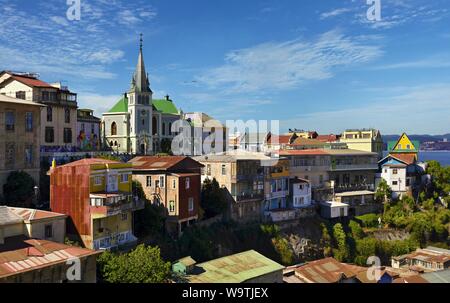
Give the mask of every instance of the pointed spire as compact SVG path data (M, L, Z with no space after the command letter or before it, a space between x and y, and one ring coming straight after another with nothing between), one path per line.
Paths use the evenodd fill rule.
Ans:
M137 66L132 79L131 86L131 91L140 92L151 92L150 86L148 78L148 75L145 70L145 66L143 56L143 43L142 32L140 35L140 46Z

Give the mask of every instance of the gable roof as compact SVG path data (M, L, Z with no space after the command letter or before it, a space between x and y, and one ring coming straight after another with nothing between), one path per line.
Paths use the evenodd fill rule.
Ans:
M34 209L10 207L11 211L22 218L25 222L26 223L43 219L52 218L66 218L67 216L68 215L53 212Z
M388 151L392 153L393 152L397 153L406 152L418 152L420 147L420 142L417 140L410 140L406 133L403 133L399 138L397 141L389 141L388 144ZM396 149L402 139L404 139L411 144L413 148L409 149L406 149L402 147L401 149Z
M267 141L268 144L278 143L279 144L290 144L291 139L293 135L273 135L271 133Z
M330 134L328 135L318 135L316 139L317 140L325 143L334 142L338 141L339 137L338 135Z
M50 88L51 88L58 89L50 84L36 78L23 76L20 76L13 74L4 82L3 86L4 85L14 80L15 80L30 87Z
M410 165L414 164L416 161L416 156L413 154L399 154L393 153L395 154L389 154L378 162L382 165L395 165L399 164Z
M132 164L134 170L169 170L174 169L179 166L183 163L187 166L187 169L194 168L200 168L204 166L202 164L189 157L185 156L139 156L132 159L128 162Z
M23 218L21 217L10 209L9 207L5 206L0 206L0 226L14 224L23 222Z
M170 114L177 115L179 112L174 103L167 98L165 99L156 99L152 101L154 106L156 109L164 114Z
M124 112L128 112L128 98L125 96L124 96L107 112L112 113L116 113L120 112L120 113Z
M113 160L104 159L100 158L85 158L87 159L83 159L58 166L59 167L79 166L83 165L102 164L120 164L121 162Z

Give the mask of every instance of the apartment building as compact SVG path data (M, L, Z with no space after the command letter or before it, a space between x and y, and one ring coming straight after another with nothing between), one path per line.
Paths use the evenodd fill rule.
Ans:
M77 94L70 91L67 86L64 86L60 83L54 83L50 84L41 80L35 74L15 73L7 71L0 72L0 94L28 101L36 102L46 105L45 109L41 111L40 143L42 152L50 152L59 150L72 151L76 146L77 108Z
M265 184L264 188L265 198L265 202L264 209L266 218L274 222L295 219L295 210L292 206L292 202L290 198L290 186L289 161L286 159L274 159L273 164L265 167Z
M133 180L140 182L147 197L153 204L162 205L166 208L166 212L167 218L166 222L168 231L180 234L186 226L188 226L198 220L201 194L201 169L203 165L196 161L188 157L180 156L138 156L129 161L133 166Z
M28 100L18 99L0 94L0 191L0 200L3 193L3 187L10 173L14 171L24 171L30 175L34 180L36 184L39 184L40 156L40 121L41 110L44 106L41 104Z
M133 234L133 212L144 208L144 203L132 196L132 164L109 160L94 159L85 159L58 166L54 162L49 172L50 176L50 206L52 210L69 216L69 223L67 227L68 236L81 242L85 247L97 250L114 249L135 244L137 239Z
M340 142L346 143L349 149L364 151L369 152L373 152L378 154L378 158L381 159L383 150L383 142L381 134L379 130L373 129L348 129L341 135Z
M265 167L273 164L272 159L264 154L239 150L235 150L219 155L210 155L197 157L193 158L205 166L202 172L202 181L207 178L211 179L215 178L220 185L228 191L230 203L229 214L232 219L238 221L260 221L263 217L264 204L265 198L264 194L265 172Z

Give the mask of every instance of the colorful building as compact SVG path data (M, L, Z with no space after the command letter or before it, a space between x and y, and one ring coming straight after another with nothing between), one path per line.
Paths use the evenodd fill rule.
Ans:
M87 109L77 109L77 146L78 150L85 151L97 151L101 149L100 140L100 129L101 119L93 115L93 110Z
M133 245L137 240L133 233L133 212L144 208L144 203L134 198L132 192L132 164L102 159L84 159L60 166L53 165L49 172L50 176L50 206L52 210L69 215L69 222L67 230L68 236L81 241L85 247L97 250L117 248L124 245Z
M414 156L414 157L417 162L418 158L418 154L420 147L420 142L416 140L410 140L406 133L403 133L397 141L392 141L388 142L388 150L389 154L394 155L402 154L403 155L409 155Z
M349 149L359 150L369 152L373 152L378 154L378 158L381 159L382 157L383 146L383 142L381 134L379 130L373 129L355 129L351 130L346 130L340 138L340 142L346 143Z
M130 162L133 166L133 179L141 183L145 194L148 200L157 205L163 205L166 209L166 226L169 232L174 232L180 234L185 227L195 222L198 218L200 206L201 190L201 169L203 165L196 161L188 157L180 156L141 156L133 158Z

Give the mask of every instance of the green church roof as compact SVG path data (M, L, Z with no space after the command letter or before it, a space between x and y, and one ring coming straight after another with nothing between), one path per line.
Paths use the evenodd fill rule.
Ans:
M171 100L163 99L159 100L153 100L152 102L156 109L164 114L178 114L178 110L174 104Z
M111 113L118 112L128 112L128 98L124 96L124 97L117 102L110 110L109 112Z

